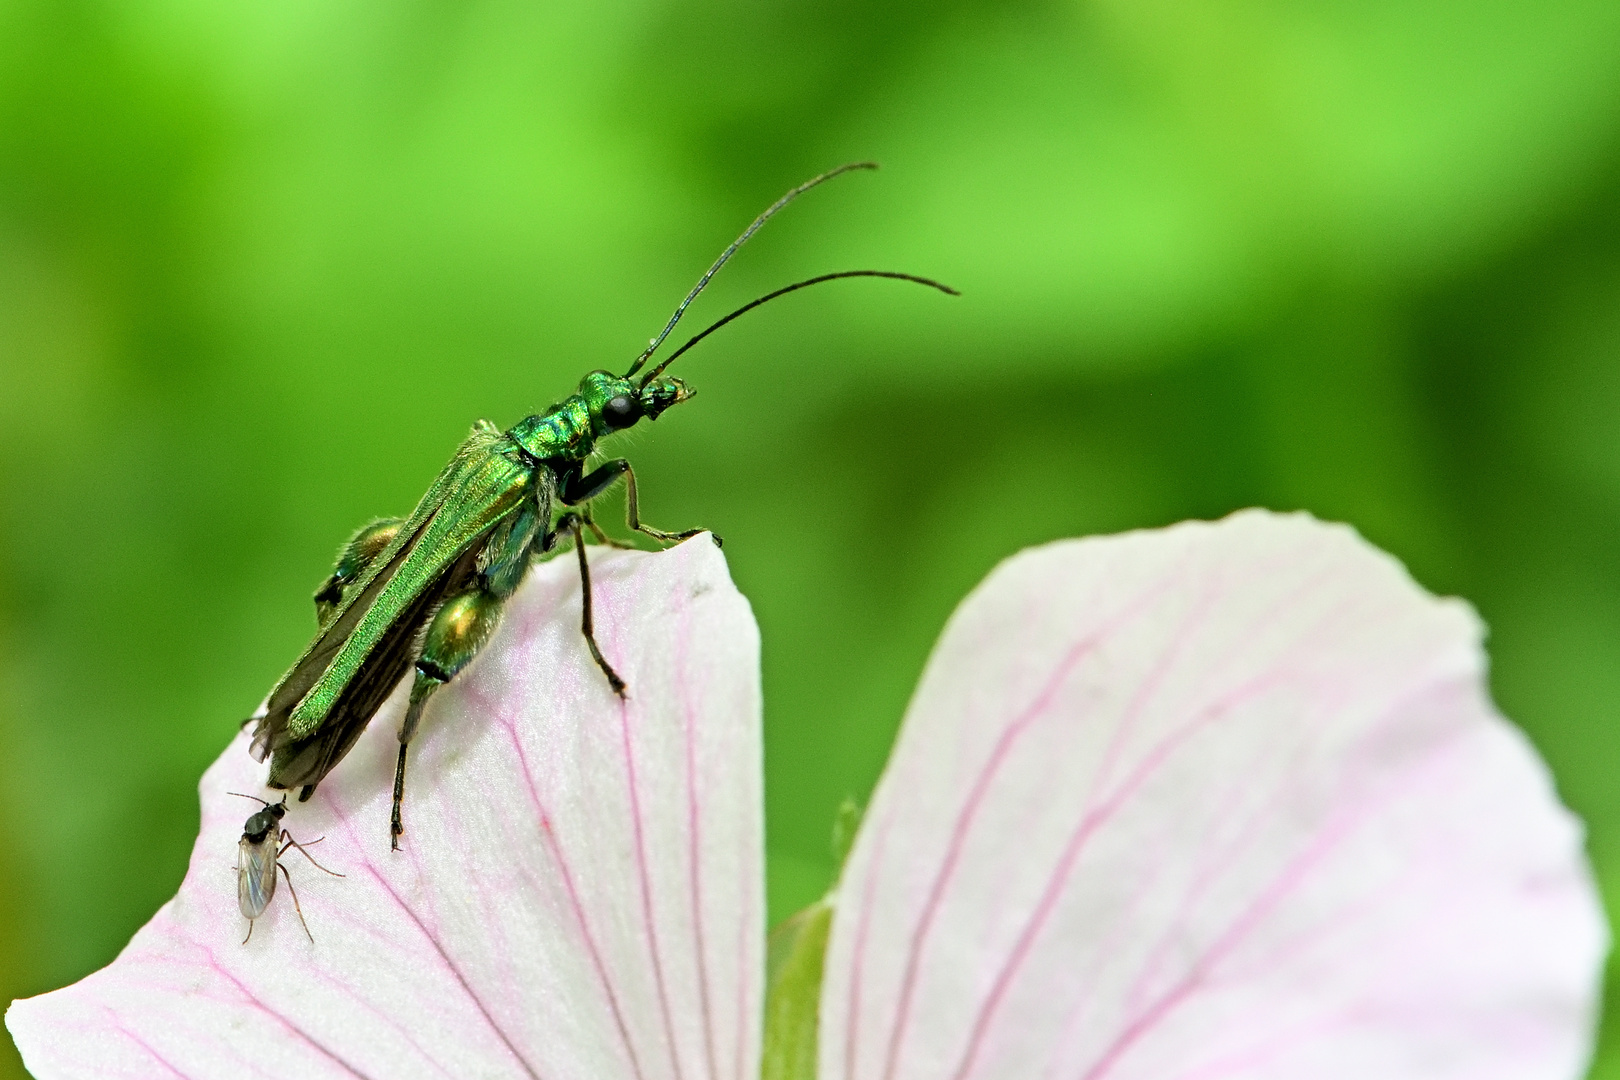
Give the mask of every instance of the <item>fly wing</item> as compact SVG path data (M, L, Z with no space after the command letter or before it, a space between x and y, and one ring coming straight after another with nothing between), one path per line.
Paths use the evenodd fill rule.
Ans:
M431 604L431 594L440 594L449 572L501 520L516 510L529 492L535 471L493 426L481 423L458 451L394 539L352 586L305 653L273 690L255 729L251 752L257 760L314 736L375 656L387 652L397 669L388 687L404 672L397 655L409 649L379 650L384 643L408 642ZM387 672L378 672L360 682L381 678Z
M268 905L275 891L279 830L272 829L261 842L255 843L245 836L239 840L238 867L238 889L240 910L243 916L251 920L260 916Z

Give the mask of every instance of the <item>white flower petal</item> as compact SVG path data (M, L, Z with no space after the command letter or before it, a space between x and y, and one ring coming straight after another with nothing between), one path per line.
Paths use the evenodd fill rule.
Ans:
M1485 693L1479 622L1462 602L1435 600L1347 528L1251 511L1218 523L1051 545L1010 559L960 607L932 657L843 879L822 995L820 1073L824 1080L1217 1080L1487 1080L1569 1080L1582 1074L1606 934L1575 821L1555 800L1546 770L1519 732L1499 718Z
M283 826L303 842L326 836L311 852L343 879L320 874L293 851L287 856L314 942L307 940L283 889L244 946L232 860L250 804L227 791L265 793L242 736L201 781L203 827L183 887L110 966L67 989L14 1004L6 1020L36 1077L520 1077L649 1080L744 1079L757 1066L763 932L761 751L757 627L706 536L657 555L592 551L597 637L630 686L622 706L583 647L577 565L571 554L535 569L480 659L432 701L413 749L406 794L404 850L389 852L391 780L404 694L398 692L308 804L292 804Z

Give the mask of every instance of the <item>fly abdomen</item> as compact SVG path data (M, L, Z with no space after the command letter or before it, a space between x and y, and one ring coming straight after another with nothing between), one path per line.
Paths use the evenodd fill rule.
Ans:
M279 844L279 830L253 841L246 834L239 840L238 865L238 894L240 911L250 922L263 914L274 894L276 888Z

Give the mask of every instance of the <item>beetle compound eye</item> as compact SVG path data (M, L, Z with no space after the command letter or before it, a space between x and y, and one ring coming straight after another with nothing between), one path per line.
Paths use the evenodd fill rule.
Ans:
M610 428L623 428L631 425L640 417L639 401L626 395L618 395L607 401L603 408L603 419Z

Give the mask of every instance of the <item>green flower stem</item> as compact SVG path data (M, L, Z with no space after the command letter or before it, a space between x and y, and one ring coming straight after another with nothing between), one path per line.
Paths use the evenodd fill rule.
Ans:
M761 1072L761 1080L815 1080L819 1008L824 959L833 912L830 894L785 920L771 933L768 950L767 989Z

